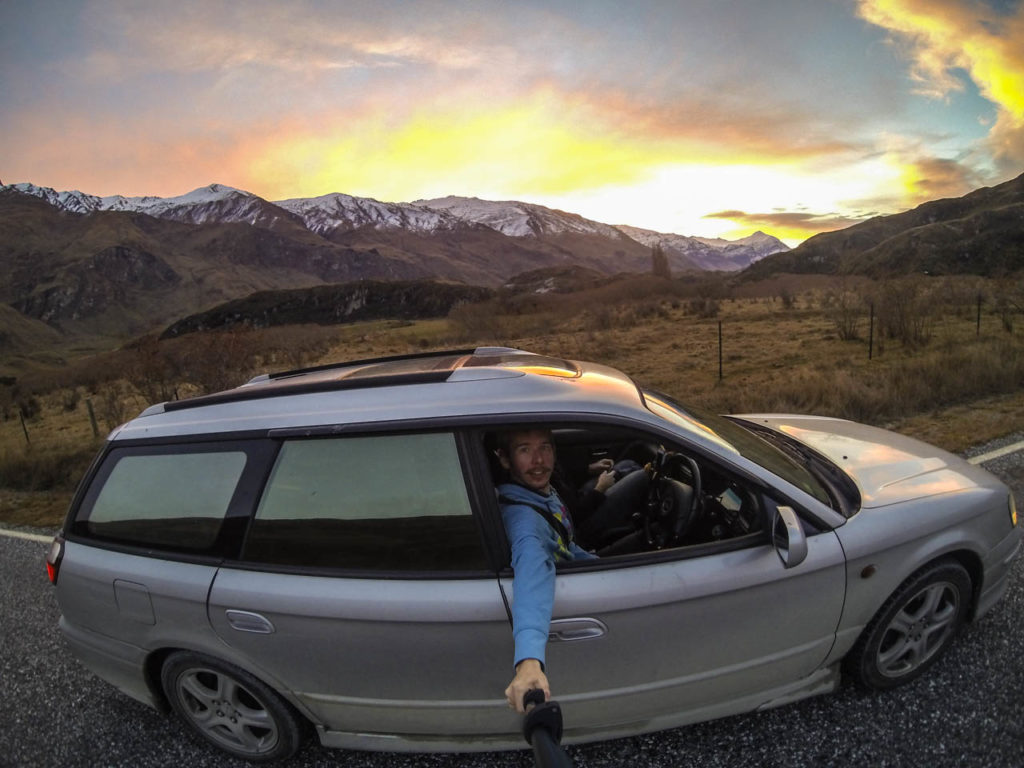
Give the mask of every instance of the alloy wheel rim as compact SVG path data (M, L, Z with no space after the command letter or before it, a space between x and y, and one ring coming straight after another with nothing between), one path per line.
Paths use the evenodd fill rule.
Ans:
M277 724L261 700L248 689L230 676L209 668L192 668L181 674L177 682L178 694L188 716L197 727L212 740L234 751L252 755L263 754L273 749L279 740Z
M893 678L907 675L928 662L943 647L953 630L960 605L960 593L951 582L936 582L925 587L904 603L890 621L883 634L876 656L877 668L882 675Z

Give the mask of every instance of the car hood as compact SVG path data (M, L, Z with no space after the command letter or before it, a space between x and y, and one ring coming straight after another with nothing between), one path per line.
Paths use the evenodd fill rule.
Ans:
M862 508L880 507L903 501L959 491L990 484L988 472L953 454L926 443L894 432L849 421L823 417L771 414L755 414L734 417L765 425L793 438L828 458L852 478L860 491Z

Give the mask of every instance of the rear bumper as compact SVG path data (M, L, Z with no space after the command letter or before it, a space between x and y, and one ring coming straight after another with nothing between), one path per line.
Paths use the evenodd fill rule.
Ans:
M103 635L74 626L61 615L59 627L73 653L86 668L127 695L157 710L164 711L166 707L162 698L153 691L147 678L145 664L147 654L145 650Z

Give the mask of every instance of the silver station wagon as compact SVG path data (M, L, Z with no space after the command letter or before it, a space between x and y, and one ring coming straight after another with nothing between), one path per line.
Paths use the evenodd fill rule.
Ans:
M94 673L148 706L174 710L204 738L235 755L262 761L290 756L313 729L325 746L390 751L471 751L522 747L521 721L502 696L512 673L513 573L497 488L503 479L495 448L499 434L538 426L551 431L559 472L571 486L585 488L595 463L612 460L633 506L616 527L578 532L577 544L599 557L558 563L545 669L564 714L566 744L637 734L779 705L836 689L844 675L879 690L912 680L940 657L965 622L977 620L1001 598L1022 537L1012 494L991 474L939 449L888 431L832 418L789 415L716 416L697 412L609 367L502 348L482 348L353 362L260 377L226 392L156 405L112 433L82 484L47 560L61 610L60 626L72 652Z

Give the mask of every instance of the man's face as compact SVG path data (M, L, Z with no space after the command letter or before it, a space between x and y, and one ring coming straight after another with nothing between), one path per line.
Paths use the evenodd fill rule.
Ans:
M555 453L550 432L542 430L513 433L509 444L507 457L503 452L500 456L502 464L509 472L513 480L535 491L547 494L555 461Z

